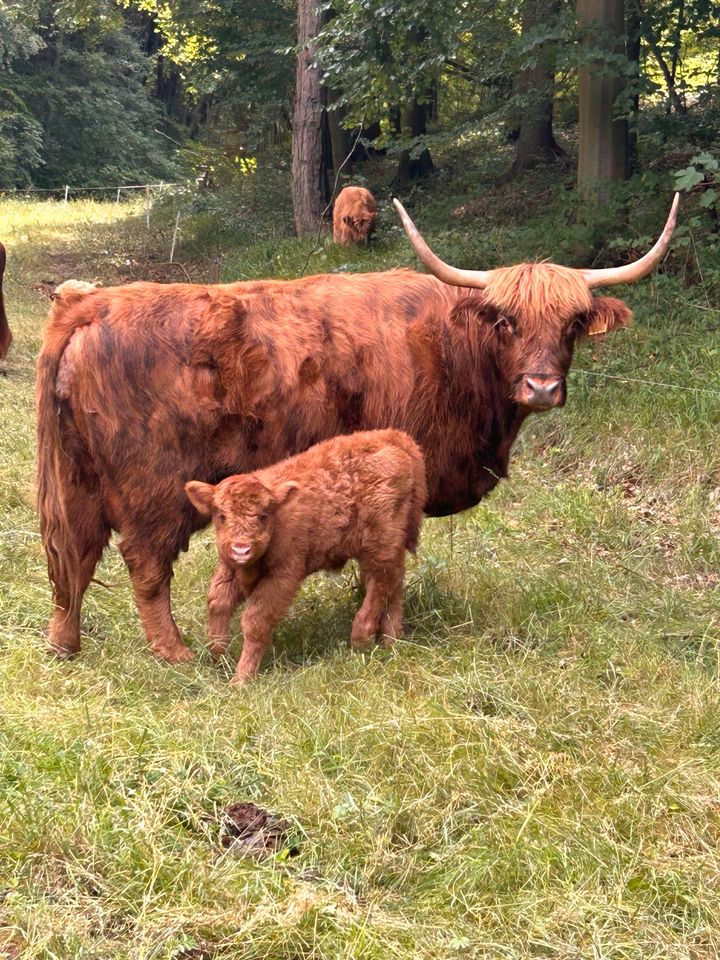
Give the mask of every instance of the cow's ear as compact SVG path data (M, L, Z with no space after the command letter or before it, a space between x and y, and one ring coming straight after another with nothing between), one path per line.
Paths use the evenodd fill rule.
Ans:
M190 481L184 485L185 492L193 505L200 514L204 516L210 516L212 513L215 487L213 485L197 481Z
M273 489L273 496L278 506L282 505L295 495L300 486L296 481L288 481L279 485Z
M590 337L604 334L628 326L632 319L632 312L621 300L611 297L593 297L591 308L583 318L581 322L581 335Z

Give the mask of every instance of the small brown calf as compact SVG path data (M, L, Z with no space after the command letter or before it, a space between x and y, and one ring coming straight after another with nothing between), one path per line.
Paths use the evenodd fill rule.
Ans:
M394 430L378 430L338 436L268 468L248 474L230 476L215 486L193 480L185 485L186 494L201 515L213 517L220 560L211 581L208 598L208 643L213 655L221 655L228 646L231 614L241 600L248 599L242 618L243 648L233 683L244 683L254 676L275 629L288 610L304 579L316 570L339 570L351 558L358 559L367 595L353 621L350 642L354 649L366 650L375 638L387 645L402 634L404 551L416 549L426 494L425 466L421 450L407 434Z
M333 209L333 240L340 245L349 245L367 240L374 230L377 217L377 204L372 194L365 188L353 186L344 188L338 196Z

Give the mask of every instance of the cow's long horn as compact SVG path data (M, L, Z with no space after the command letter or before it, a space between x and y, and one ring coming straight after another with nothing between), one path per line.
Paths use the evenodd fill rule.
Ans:
M602 269L583 269L579 271L590 288L635 282L650 273L656 268L666 255L675 226L680 197L679 193L676 193L666 224L661 235L650 251L637 261L619 267Z
M404 229L418 256L429 272L445 283L461 286L481 288L486 285L491 275L491 271L470 270L459 269L451 266L443 261L432 252L398 199L394 199L393 202L400 216Z

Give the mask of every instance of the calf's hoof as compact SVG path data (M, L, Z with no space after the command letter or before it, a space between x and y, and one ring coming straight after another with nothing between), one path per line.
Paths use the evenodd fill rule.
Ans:
M372 649L374 637L356 637L351 639L350 644L353 652L360 653L367 653Z
M229 643L224 641L218 641L207 641L206 647L211 656L215 659L221 658L227 650Z
M155 656L171 664L179 664L189 662L194 659L194 653L186 646L180 644L173 646L154 646L152 649Z
M385 649L390 649L394 647L397 638L386 634L380 634L377 639L377 642L379 646Z
M254 679L254 675L241 674L241 675L236 674L229 680L229 685L233 687L245 687Z

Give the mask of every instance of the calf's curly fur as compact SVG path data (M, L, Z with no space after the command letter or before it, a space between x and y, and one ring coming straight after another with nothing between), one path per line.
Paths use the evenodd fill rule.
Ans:
M354 649L366 650L376 638L383 644L391 643L402 634L404 550L416 550L426 493L425 467L420 447L405 433L394 430L376 430L335 437L271 467L248 474L230 476L216 486L193 480L184 486L189 499L202 516L213 518L220 561L209 586L209 649L218 656L228 647L230 619L240 600L248 599L242 618L243 650L233 682L242 684L254 676L277 625L285 615L303 580L315 571L340 569L350 559L357 558L367 594L353 621L350 640Z
M377 217L377 204L372 194L365 188L353 186L344 188L338 196L333 209L333 240L340 245L349 245L366 241L374 231Z

